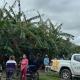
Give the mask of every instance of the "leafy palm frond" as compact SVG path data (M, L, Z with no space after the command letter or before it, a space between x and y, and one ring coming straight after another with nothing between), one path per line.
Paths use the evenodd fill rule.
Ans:
M74 39L74 36L70 34L61 32L60 35L68 38Z

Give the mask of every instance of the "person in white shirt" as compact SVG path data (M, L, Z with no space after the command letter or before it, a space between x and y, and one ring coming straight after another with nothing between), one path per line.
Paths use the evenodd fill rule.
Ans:
M9 60L6 62L6 70L7 80L12 80L12 76L13 76L16 69L17 64L16 61L15 61L13 56L10 56Z

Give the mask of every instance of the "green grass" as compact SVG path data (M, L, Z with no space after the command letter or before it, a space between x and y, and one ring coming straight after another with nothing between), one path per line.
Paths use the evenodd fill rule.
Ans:
M59 80L58 76L56 75L52 72L44 73L45 72L40 72L40 80Z
M44 71L39 71L40 76L40 80L60 80L56 74L52 72L45 73ZM5 74L4 74L2 79L0 80L6 80ZM18 77L17 79L13 79L16 80L20 80Z

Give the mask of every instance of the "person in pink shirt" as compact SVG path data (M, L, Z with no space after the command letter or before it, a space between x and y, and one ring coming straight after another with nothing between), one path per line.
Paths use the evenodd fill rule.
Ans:
M28 60L25 54L24 53L23 58L21 62L21 76L22 80L26 80L27 68L28 64Z

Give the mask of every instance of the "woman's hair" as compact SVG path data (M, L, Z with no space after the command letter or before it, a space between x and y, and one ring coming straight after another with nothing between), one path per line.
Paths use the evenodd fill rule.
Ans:
M15 56L13 54L12 56L15 61Z
M27 58L26 54L23 54L23 58Z
M9 57L10 60L14 60L14 56L13 55Z

